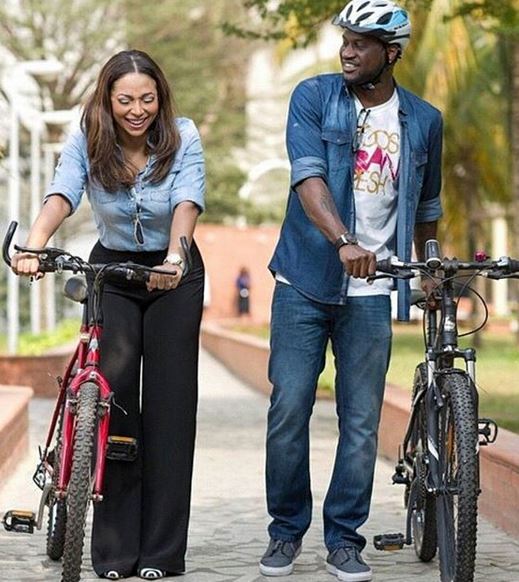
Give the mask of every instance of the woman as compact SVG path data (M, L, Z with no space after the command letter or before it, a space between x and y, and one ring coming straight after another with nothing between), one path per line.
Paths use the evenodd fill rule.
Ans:
M84 189L87 193L100 237L90 254L90 262L131 261L168 271L172 274L153 274L146 288L119 284L106 284L103 298L104 328L101 343L101 366L116 396L109 433L137 438L139 454L135 462L107 461L104 500L95 507L92 544L93 567L100 578L119 579L137 574L143 579L155 579L183 572L189 514L197 397L198 340L203 298L204 266L195 242L190 245L194 265L187 276L181 279L185 259L179 240L183 235L191 242L198 215L203 210L205 182L203 155L199 135L191 119L175 117L169 87L161 70L147 54L136 50L119 52L106 63L100 73L94 93L85 106L80 131L72 135L66 143L42 209L30 231L26 246L33 248L44 247L65 218L77 209ZM36 256L21 252L13 257L13 270L20 275L35 275L39 270ZM142 369L142 405L139 400Z

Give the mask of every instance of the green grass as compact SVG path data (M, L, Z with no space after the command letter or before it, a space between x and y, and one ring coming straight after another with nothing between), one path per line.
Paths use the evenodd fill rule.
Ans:
M477 351L477 376L476 380L480 397L480 416L493 418L500 427L519 433L519 350L511 333L496 333L488 331L484 333L481 346ZM423 357L423 345L421 325L401 325L395 324L391 363L387 378L388 382L392 383L410 391L416 365ZM333 363L333 357L329 349L325 369L319 378L319 389L333 391L335 373ZM259 337L268 338L268 328L241 325L233 328L234 330L252 334ZM472 345L472 336L461 340L462 346Z
M78 335L80 323L80 319L65 319L58 324L56 330L49 332L45 332L38 334L34 334L27 332L21 333L19 337L19 344L18 355L41 355L50 349L62 346L73 341ZM0 338L0 353L6 353L6 338L3 334Z
M476 381L480 397L480 416L493 418L500 427L519 433L519 350L511 333L499 333L487 332L483 335L481 347L477 348ZM401 326L395 325L392 360L388 374L388 381L410 390L415 366L422 354L423 348L421 329L414 326ZM472 345L471 337L461 340L462 347Z

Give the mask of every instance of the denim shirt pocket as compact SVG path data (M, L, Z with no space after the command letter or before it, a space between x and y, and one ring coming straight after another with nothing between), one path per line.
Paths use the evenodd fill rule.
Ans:
M152 202L160 204L165 204L170 202L170 193L171 189L167 187L158 187L156 188L152 188L150 194L150 198Z
M323 129L321 133L321 138L325 145L327 153L328 169L330 173L338 172L339 171L344 172L350 160L351 148L351 135L342 130L332 129Z
M108 192L102 188L96 187L90 187L90 195L91 201L94 206L98 204L102 205L109 204L113 204L117 198L117 192Z

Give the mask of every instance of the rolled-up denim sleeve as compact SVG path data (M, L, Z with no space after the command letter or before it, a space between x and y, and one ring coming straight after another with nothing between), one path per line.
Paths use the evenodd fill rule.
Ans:
M171 194L171 199L174 207L184 201L190 201L196 204L202 213L205 208L205 167L203 151L199 133L194 123L190 121L186 129L181 135L183 142L183 147L184 151L178 172L173 183L173 188Z
M69 203L71 207L71 214L76 211L80 203L85 187L87 181L86 140L82 132L79 130L70 135L65 143L57 164L52 181L48 187L44 199L44 204L51 195L59 195L65 198Z
M321 100L317 79L309 79L300 83L293 92L290 102L287 124L286 141L288 155L291 165L291 188L295 186L304 180L311 177L321 177L326 180L327 166L325 146L321 138L322 119Z
M425 172L421 195L416 214L416 222L420 223L425 222L432 222L438 220L442 215L442 208L440 196L442 178L441 174L443 125L441 116L439 112L434 122L431 126L429 142L427 165Z

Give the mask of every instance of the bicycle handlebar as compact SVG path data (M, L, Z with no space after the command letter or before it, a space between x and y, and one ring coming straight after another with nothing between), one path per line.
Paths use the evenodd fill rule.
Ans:
M434 261L426 260L425 262L415 261L406 262L402 261L395 256L376 262L376 270L385 274L381 277L388 276L406 279L415 277L421 272L425 271L432 272L437 270L441 270L453 273L460 271L479 271L490 279L497 279L519 275L519 261L506 256L501 257L497 260L471 261L461 261L455 258L451 259L444 258L444 259L435 258ZM380 277L376 275L373 277Z
M74 273L98 273L102 271L106 275L119 279L131 280L144 283L148 282L149 278L152 273L158 274L175 275L177 271L167 271L149 267L130 262L124 263L102 264L92 264L72 255L61 249L50 247L42 249L34 249L14 245L15 251L31 253L37 255L39 262L39 271L43 273L52 272L70 271ZM11 267L11 258L9 251L18 223L12 220L7 230L2 245L2 253L3 259L7 265ZM192 266L192 259L186 237L181 237L180 242L186 258L186 268L183 273L185 277Z

